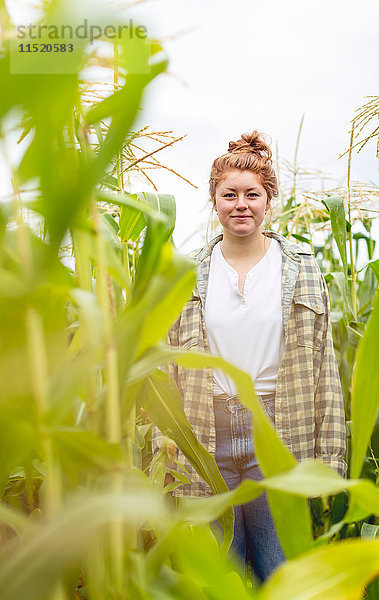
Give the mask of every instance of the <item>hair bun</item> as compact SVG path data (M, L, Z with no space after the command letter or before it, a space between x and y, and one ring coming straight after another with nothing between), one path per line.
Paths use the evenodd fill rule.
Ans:
M272 153L269 147L262 134L261 134L256 130L251 133L246 133L241 135L241 138L237 141L230 141L229 144L228 152L234 153L245 152L254 153L271 160Z

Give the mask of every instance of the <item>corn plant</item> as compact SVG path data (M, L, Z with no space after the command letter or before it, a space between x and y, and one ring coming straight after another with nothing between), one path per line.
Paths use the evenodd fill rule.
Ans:
M8 161L13 194L0 205L0 354L1 384L0 407L1 554L0 585L2 599L128 599L249 598L342 597L359 598L365 585L379 574L378 542L372 539L336 540L335 536L343 527L378 513L379 493L373 482L359 477L369 437L374 425L378 394L368 392L379 388L374 358L378 356L379 301L377 294L364 337L358 348L352 397L364 400L353 402L353 478L346 481L317 460L298 464L278 436L258 401L251 378L219 357L167 347L163 339L191 295L196 282L194 262L176 252L171 238L175 223L175 198L150 191L129 194L122 175L133 161L127 151L141 98L150 81L164 71L167 61L157 40L120 39L113 48L114 90L88 108L82 103L80 72L87 58L84 44L73 74L10 74L7 41L0 62L0 77L5 94L0 97L1 134L5 150L9 141L9 119L23 119L21 162ZM265 480L247 482L229 493L214 460L198 442L184 413L178 389L161 367L172 360L187 368L223 368L236 382L240 399L253 411L254 442ZM249 501L266 490L287 561L263 586L249 587L238 565L227 556L233 530L233 505ZM164 485L164 476L170 457L170 442L149 467L146 449L151 420L174 441L213 490L212 497L184 499L176 506ZM349 505L322 535L314 536L308 498L337 496L347 492ZM46 20L74 22L77 17L61 1L49 4ZM224 528L223 542L217 541L209 525L217 518ZM180 464L171 469L178 486L187 480ZM113 22L116 16L104 13L102 24Z

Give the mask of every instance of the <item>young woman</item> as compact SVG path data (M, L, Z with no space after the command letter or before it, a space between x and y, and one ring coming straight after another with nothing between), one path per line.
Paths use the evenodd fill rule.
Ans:
M210 197L224 231L193 255L198 265L196 289L167 336L170 345L210 352L221 356L250 374L256 390L281 439L297 459L319 458L346 477L345 430L343 397L333 345L327 285L311 250L302 248L273 231L262 231L262 225L273 198L278 195L277 179L272 165L270 149L262 135L255 131L230 144L228 152L214 160L210 176ZM186 414L200 442L213 454L228 487L232 490L246 478L258 480L263 478L253 447L250 412L238 399L234 381L220 370L190 370L171 364L168 371L181 392ZM246 505L235 507L234 547L245 560L250 560L256 574L263 582L284 559L265 493ZM173 494L200 496L211 494L210 488L195 472L179 450L178 457L190 472L191 484L177 489Z

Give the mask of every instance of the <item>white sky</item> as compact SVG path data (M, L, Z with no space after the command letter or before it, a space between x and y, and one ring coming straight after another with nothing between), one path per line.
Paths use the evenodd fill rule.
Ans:
M162 174L158 179L160 191L176 194L178 215L175 242L184 249L190 249L199 236L195 236L188 244L181 244L192 231L203 228L209 212L207 204L209 171L213 159L227 150L229 139L237 139L243 132L257 129L268 134L273 139L272 149L277 142L281 156L292 160L301 116L305 115L299 151L300 165L310 168L318 168L336 178L327 187L343 184L346 179L346 158L336 159L348 147L350 123L355 109L365 102L364 96L378 94L379 5L376 1L364 0L360 3L336 0L300 1L212 0L157 0L144 3L133 11L148 27L150 34L164 40L179 33L175 39L163 42L170 58L169 75L162 75L149 86L138 125L148 124L157 130L173 129L178 136L188 134L186 138L165 153L165 162L180 172L198 186L198 191L168 175ZM352 178L378 184L378 162L375 158L375 144L371 145L353 160Z
M177 204L177 224L174 239L180 250L187 251L201 243L210 210L208 199L208 177L213 158L227 151L229 140L239 138L241 133L258 129L273 138L272 149L278 144L280 156L292 160L301 116L305 113L298 158L301 167L320 169L335 179L324 183L324 187L333 187L345 183L347 159L336 159L348 147L350 123L356 109L365 102L365 96L378 94L379 4L376 0L362 0L358 3L350 0L299 0L260 2L256 0L148 0L125 13L125 23L131 16L147 26L149 35L163 41L170 60L169 73L163 74L149 85L135 129L148 124L152 130L173 130L178 137L187 134L186 138L160 155L161 160L197 185L196 190L172 174L153 171L160 192L175 194ZM353 158L352 179L378 184L378 164L373 143ZM28 22L27 0L19 0L16 4L10 0L7 5L17 7L17 20ZM148 183L136 187L148 190ZM123 0L114 0L114 4L123 5ZM376 238L379 239L379 228L376 224Z

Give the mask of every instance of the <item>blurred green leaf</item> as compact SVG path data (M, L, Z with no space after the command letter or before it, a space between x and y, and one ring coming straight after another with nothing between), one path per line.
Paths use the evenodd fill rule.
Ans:
M379 288L373 302L373 309L368 321L365 334L359 343L356 353L356 358L352 381L352 394L351 398L352 408L352 441L351 476L358 477L360 473L369 442L377 417L379 405L379 372L378 368L379 360Z
M147 349L153 346L163 338L170 326L180 313L183 306L190 297L196 282L196 278L193 261L179 254L170 244L166 243L162 249L160 260L155 273L150 282L149 287L140 303L144 307L145 317L141 329L141 335L137 354L142 355Z
M99 436L90 431L81 431L76 428L66 428L60 427L53 431L53 437L57 453L64 472L71 476L78 471L87 471L93 469L104 471L108 470L122 463L122 453L121 446L117 444L110 444L106 442Z
M373 272L375 276L377 281L379 282L379 259L375 259L377 260L369 261L368 265Z
M122 241L126 242L130 241L135 242L138 238L143 230L146 226L146 220L142 212L136 209L123 206L122 205L120 213L120 236Z
M222 560L217 550L217 543L208 526L196 526L190 528L185 528L178 532L174 550L174 558L180 570L193 577L196 582L202 586L208 597L220 600L229 600L236 597L240 600L251 600L252 596L248 591L238 573Z
M302 556L280 565L258 592L258 600L299 600L305 598L312 600L326 599L331 600L361 600L364 587L372 578L379 574L379 543L349 539L308 552Z
M61 575L77 564L77 559L90 555L94 542L101 539L104 544L104 526L113 522L115 514L124 522L134 526L141 526L146 519L155 524L162 523L166 513L163 503L163 497L152 489L141 477L129 477L128 490L119 494L92 492L83 493L71 498L69 503L65 505L50 523L42 523L39 529L39 535L29 538L23 546L3 560L0 572L0 585L2 600L39 600L46 597L53 589Z
M379 539L379 525L374 525L363 523L361 530L361 536L363 539L372 540ZM379 576L367 586L366 590L367 596L367 600L377 600L379 597Z
M0 504L0 523L4 524L12 528L16 533L21 534L29 529L33 529L33 524L23 515L19 512L3 504Z
M374 514L379 515L379 491L371 481L359 479L344 479L328 466L316 459L299 462L291 469L259 481L245 480L233 491L206 498L182 498L177 518L186 521L202 523L213 520L231 504L243 504L252 500L258 496L264 491L276 490L287 494L306 498L329 497L347 489L350 496L350 507L343 519L344 524ZM282 519L287 519L288 513L282 513Z
M161 258L161 254L163 245L166 240L165 229L164 224L150 218L147 228L142 251L139 256L136 268L137 269L132 304L135 304L142 296L148 287L151 280L157 269Z
M166 224L167 223L165 235L165 240L169 240L171 236L175 226L176 214L176 207L175 200L174 196L167 194L161 194L150 192L140 192L139 196L143 199L153 208L160 214L164 214L167 218Z
M37 429L32 409L27 402L8 402L4 398L0 404L0 437L2 441L0 447L0 490L3 488L7 481L10 471L31 458L38 448Z
M122 207L133 209L152 217L154 219L163 223L167 223L167 218L165 214L157 210L137 194L131 194L127 193L121 194L115 194L98 190L95 191L95 196L98 201L104 202Z

